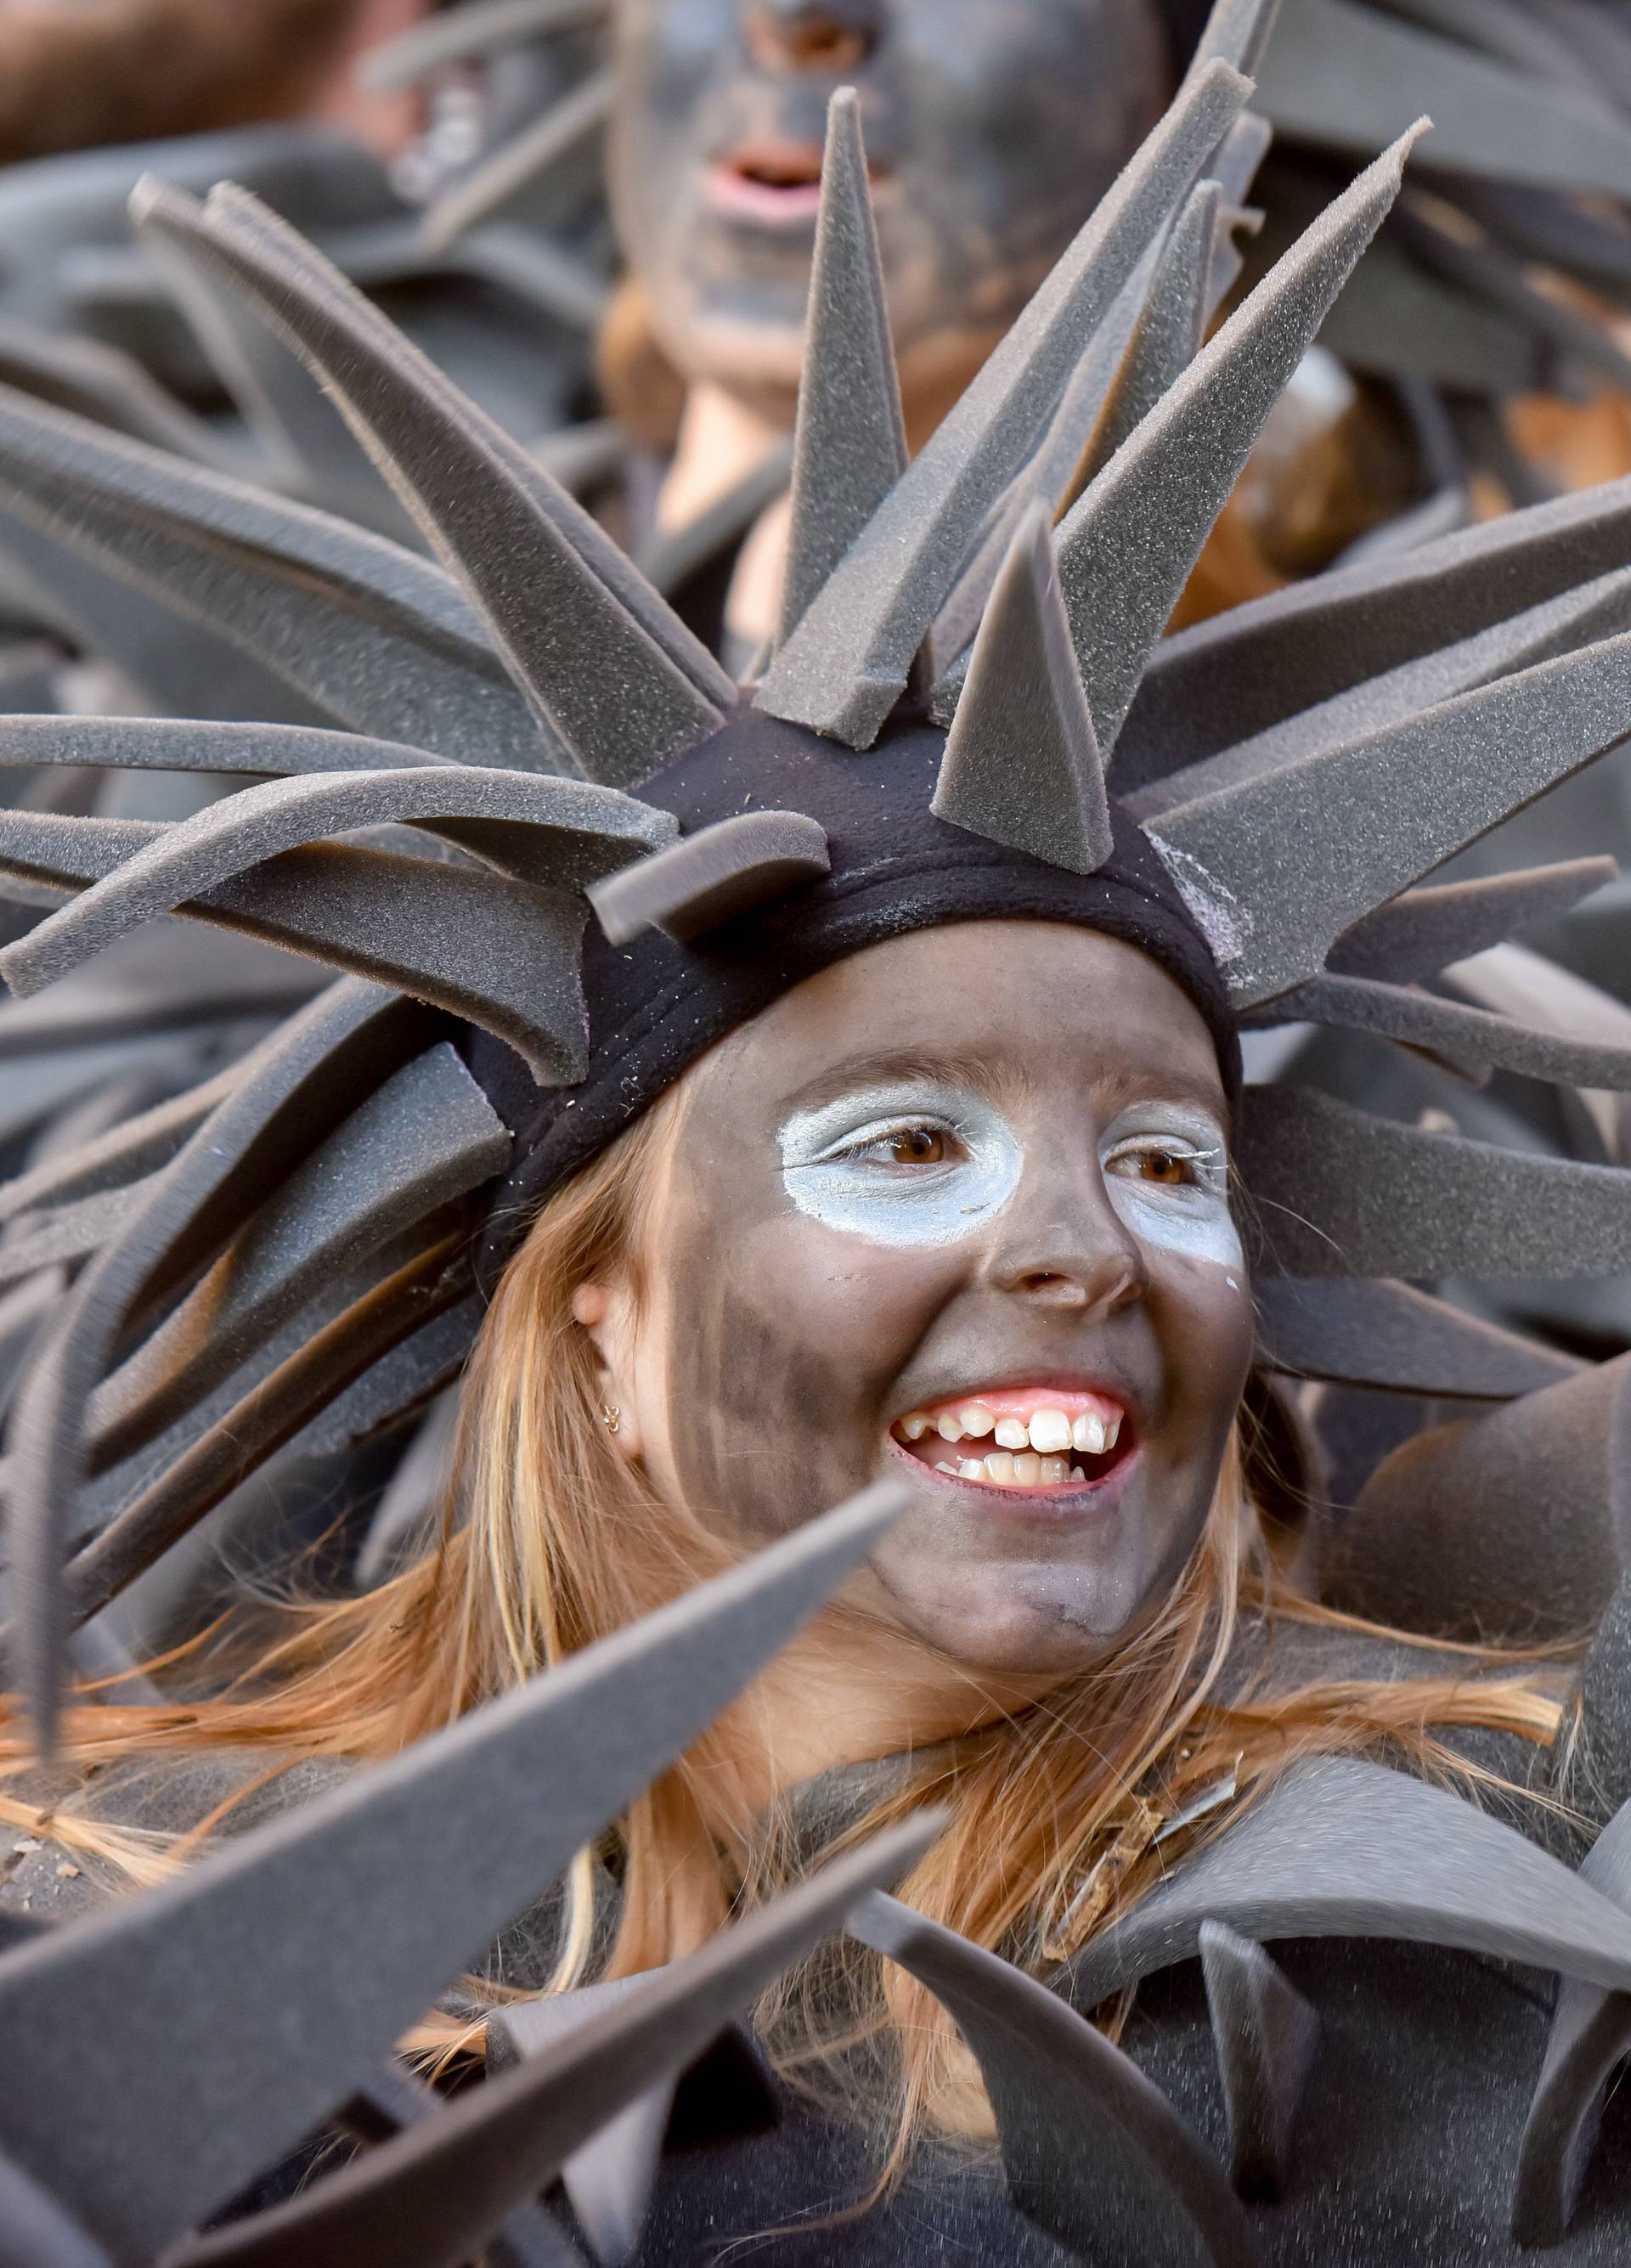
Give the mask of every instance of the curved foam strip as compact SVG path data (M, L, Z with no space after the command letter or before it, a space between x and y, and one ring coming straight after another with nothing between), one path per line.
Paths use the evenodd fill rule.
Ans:
M1112 750L1145 666L1267 416L1396 196L1420 127L1412 128L1325 210L1206 346L1074 506L1058 530L1059 575L1076 653L1101 744Z
M0 382L142 442L221 470L247 470L214 428L159 385L137 358L95 338L69 335L0 318Z
M1214 1920L1200 1924L1199 1945L1228 2118L1231 2179L1238 2194L1272 2201L1282 2197L1290 2180L1292 2134L1318 2042L1319 2018L1259 1945Z
M151 717L100 717L0 715L0 766L75 765L288 776L443 766L451 760L417 747L381 740L361 733L284 725L232 721L196 721Z
M1236 1162L1260 1213L1266 1263L1271 1271L1300 1276L1599 1278L1631 1273L1631 1171L1502 1149L1447 1133L1429 1133L1364 1112L1310 1090L1276 1086L1245 1090L1237 1129Z
M1321 1557L1322 1595L1347 1612L1447 1638L1507 1642L1577 1637L1598 1624L1631 1557L1631 1358L1622 1357L1482 1416L1418 1432L1381 1462L1331 1535Z
M456 1233L398 1269L271 1369L210 1425L193 1433L178 1454L68 1561L61 1579L63 1612L70 1629L92 1617L193 1529L202 1519L281 1450L372 1366L432 1320L462 1304L470 1283L467 1259Z
M857 97L853 89L842 88L829 105L795 433L791 523L778 640L784 644L906 467L908 452Z
M0 2268L114 2268L107 2254L72 2221L61 2202L46 2195L18 2167L0 2156Z
M139 1899L114 1902L86 1926L0 1959L0 2024L38 2043L39 2055L0 2069L0 2143L46 2189L71 2192L87 2228L128 2257L154 2251L221 2205L357 2088L440 1990L699 1734L876 1543L901 1506L904 1491L876 1487L717 1580L300 1808L246 1834L218 1855ZM582 2103L592 2132L601 2116L578 2065L565 2095ZM647 2079L615 2032L616 2060L631 2088ZM536 2110L523 2087L522 2132L537 2132ZM505 2132L500 2156L514 2163L519 2135ZM721 1938L698 1959L729 1958Z
M1522 264L1497 244L1466 240L1439 225L1431 212L1407 206L1399 215L1400 237L1434 277L1476 295L1515 316L1531 335L1551 349L1555 357L1568 366L1594 373L1623 391L1631 384L1631 358L1617 342L1613 327L1537 289ZM1631 128L1627 129L1627 147L1631 147Z
M1081 874L1095 873L1111 855L1111 835L1103 762L1066 619L1047 510L1039 503L1028 507L994 585L973 650L966 681L938 771L931 808L943 821Z
M1189 2268L1200 2260L1220 2268L1251 2268L1258 2256L1244 2215L1210 2154L1162 2093L1125 2055L1058 1995L1008 1962L879 1892L866 1900L850 1922L851 1934L904 1968L947 2008L978 2058L996 2120L1008 2187L1020 2211L1062 2244L1097 2255L1110 2233L1138 2230L1139 2260L1152 2268Z
M761 710L867 747L904 688L915 656L988 512L1028 459L1091 336L1246 101L1249 85L1222 62L1214 62L1188 83L1165 119L1128 165L1020 318L876 512L864 534L808 608L756 696Z
M76 967L133 926L185 903L281 852L331 834L387 822L420 821L523 880L565 887L591 878L638 847L658 848L678 833L672 816L589 784L439 765L398 770L310 776L268 782L214 803L150 841L109 875L0 953L0 976L25 999ZM11 840L9 814L0 814L0 858Z
M1631 634L1625 634L1467 693L1376 735L1312 757L1296 767L1167 809L1146 832L1170 859L1180 884L1229 910L1232 932L1220 938L1224 974L1236 1005L1248 1008L1318 974L1336 938L1454 851L1625 738L1631 708Z
M1308 762L1312 756L1406 722L1442 701L1631 629L1631 571L1616 570L1425 657L1362 684L1205 762L1174 773L1126 799L1135 816L1148 820L1173 806Z
M1057 1980L1079 2007L1092 2009L1125 1985L1195 1956L1202 1923L1212 1919L1260 1942L1283 1938L1367 1937L1431 1944L1550 1970L1621 1990L1631 1985L1631 1919L1554 1857L1465 1799L1376 1764L1349 1757L1324 1757L1292 1764L1258 1801L1087 1946Z
M1583 1366L1578 1359L1493 1325L1399 1281L1339 1278L1310 1281L1289 1276L1267 1276L1253 1285L1258 1363L1289 1376L1347 1383L1435 1397L1496 1401L1523 1395L1579 1374Z
M446 1392L431 1409L405 1449L373 1513L352 1570L352 1580L358 1588L368 1588L387 1577L409 1554L410 1547L423 1543L445 1498L451 1474L458 1420L458 1396Z
M393 489L468 586L518 682L587 774L624 784L713 727L736 696L726 674L566 491L452 385L313 248L245 193L217 189L206 209L151 183L137 189L132 209L188 241L262 310L325 381ZM530 603L523 611L512 600L517 560L526 560Z
M186 918L245 932L341 971L385 983L491 1031L516 1049L541 1085L568 1083L583 1076L587 1046L576 958L585 914L576 895L535 888L461 865L338 843L283 853L175 910ZM0 866L70 889L114 872L127 857L163 834L156 824L6 814L0 817ZM92 988L100 969L84 972Z
M234 1065L205 1082L166 1100L0 1185L0 1223L138 1180L167 1162L208 1113L229 1093L239 1074Z
M343 1454L381 1435L423 1406L460 1376L486 1311L486 1301L476 1293L457 1307L432 1319L382 1359L319 1413L291 1446L295 1454L317 1458Z
M431 252L442 251L463 233L506 216L506 209L524 196L529 204L550 181L569 170L593 165L610 108L615 78L608 67L587 76L520 130L464 172L424 210L421 229L422 242Z
M0 1418L9 1407L19 1376L26 1367L42 1331L55 1311L67 1287L66 1271L53 1268L0 1295Z
M1620 199L1631 196L1631 132L1598 105L1531 72L1523 72L1348 0L1300 0L1286 12L1259 69L1257 104L1281 136L1345 151L1369 151L1389 140L1424 109L1436 121L1430 161L1434 168L1561 189L1605 192Z
M1631 1043L1574 1038L1415 990L1329 972L1271 1003L1275 1019L1368 1032L1426 1054L1454 1069L1484 1079L1497 1068L1545 1081L1617 1092L1631 1090Z
M454 13L431 18L367 51L358 67L361 82L373 90L389 92L411 85L447 63L472 59L508 47L596 22L605 14L605 0L471 0Z
M43 1751L52 1748L63 1663L62 1552L85 1468L84 1413L131 1313L210 1257L256 1205L277 1169L288 1170L423 1041L425 1012L353 980L330 988L241 1064L233 1090L200 1125L157 1179L149 1202L83 1271L17 1398L7 1440L17 1464L6 1540L19 1617L15 1658Z
M1436 975L1449 966L1502 942L1528 925L1558 917L1616 879L1619 870L1613 858L1582 858L1454 883L1416 887L1382 906L1335 941L1327 960L1332 973L1406 984Z
M510 680L476 615L446 571L401 547L343 521L161 454L0 388L0 491L8 507L204 630L248 652L338 724L466 761L472 757L529 770L557 770L564 761Z
M1539 2249L1561 2244L1568 2231L1596 2140L1604 2095L1613 2073L1631 2049L1631 1992L1612 1991L1567 1977L1561 1980L1546 2056L1521 2141L1513 2195L1511 2232L1517 2245ZM1621 1808L1605 1828L1579 1869L1583 1879L1622 1909L1631 1905L1631 1810Z
M1302 712L1412 662L1431 662L1437 651L1574 592L1583 582L1623 571L1631 549L1631 480L1621 480L1461 530L1417 551L1339 569L1218 615L1162 643L1152 656L1118 747L1118 783L1122 793L1221 753Z
M81 1260L100 1248L148 1194L140 1182L128 1187L103 1190L62 1204L21 1235L0 1241L0 1286L13 1285L43 1269Z
M106 1039L151 1032L181 1033L195 1026L277 1016L310 998L323 979L307 962L247 939L222 937L218 949L201 954L196 933L180 924L165 922L123 940L94 972L78 972L43 998L0 1001L0 1063Z
M587 894L603 931L612 944L623 944L649 926L686 943L776 895L830 873L826 833L816 820L797 812L748 812L706 828L589 886Z
M449 1202L503 1171L511 1155L511 1136L448 1042L443 1042L391 1076L282 1184L188 1297L100 1388L93 1400L98 1469L129 1454L221 1380L328 1281Z
M1398 11L1431 32L1440 33L1472 48L1537 73L1589 95L1608 118L1613 116L1583 55L1561 33L1512 0L1399 0Z

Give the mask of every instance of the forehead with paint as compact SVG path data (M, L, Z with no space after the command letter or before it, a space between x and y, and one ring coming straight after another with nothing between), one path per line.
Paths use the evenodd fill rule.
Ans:
M859 89L892 325L910 416L917 394L957 383L1005 328L1159 114L1168 89L1169 50L1151 0L622 0L610 155L613 202L625 252L645 287L664 344L686 375L749 388L792 389L799 373L827 102L841 84Z
M1210 1034L1179 986L1133 946L1060 922L959 923L877 945L806 982L714 1050L688 1075L650 1239L650 1294L619 1382L637 1407L643 1458L660 1492L749 1542L794 1527L836 1498L886 1476L907 1482L911 1506L860 1584L856 1598L961 1660L994 1670L1066 1672L1112 1649L1169 1591L1203 1529L1250 1356L1250 1300L1228 1189L1227 1106Z

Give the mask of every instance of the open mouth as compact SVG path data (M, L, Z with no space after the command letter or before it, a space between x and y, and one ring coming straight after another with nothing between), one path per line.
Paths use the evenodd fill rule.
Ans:
M794 227L812 224L819 206L823 150L818 143L766 139L727 151L712 165L709 175L709 201L714 210L732 218L772 227Z
M890 1425L890 1437L896 1447L941 1476L995 1491L1066 1494L1101 1486L1134 1453L1135 1433L1128 1411L1118 1400L1103 1393L1044 1387L963 1394L905 1413Z

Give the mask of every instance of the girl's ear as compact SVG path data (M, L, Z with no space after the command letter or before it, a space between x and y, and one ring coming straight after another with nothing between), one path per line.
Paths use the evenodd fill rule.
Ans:
M595 1278L579 1285L572 1294L572 1313L592 1343L596 1359L601 1419L617 1453L628 1462L638 1462L644 1447L636 1388L633 1302L627 1292L613 1289Z

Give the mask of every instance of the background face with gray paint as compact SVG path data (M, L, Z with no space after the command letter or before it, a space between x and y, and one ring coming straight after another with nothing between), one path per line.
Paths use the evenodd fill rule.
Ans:
M815 224L816 195L828 99L844 84L859 89L896 343L907 397L961 384L970 364L1005 329L1160 112L1169 89L1168 45L1152 0L621 0L611 155L613 206L625 251L647 292L662 343L685 375L789 396L797 379Z

